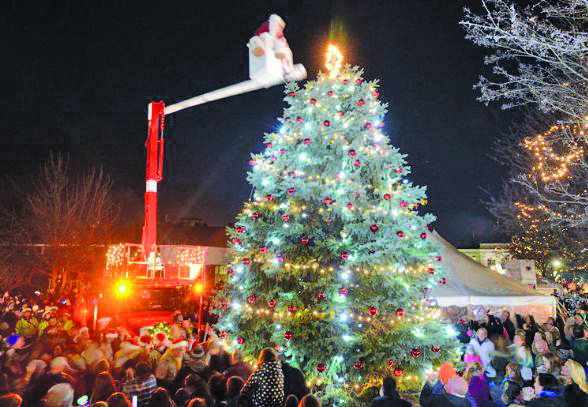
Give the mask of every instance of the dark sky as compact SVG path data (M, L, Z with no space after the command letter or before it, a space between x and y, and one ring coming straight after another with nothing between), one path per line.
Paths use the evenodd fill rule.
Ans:
M286 34L296 61L305 65L312 80L323 64L323 52L334 24L345 33L348 61L365 68L365 79L381 79L381 99L390 105L385 127L392 143L408 154L415 183L427 185L431 211L439 217L435 226L449 241L462 246L495 239L492 220L479 201L485 196L480 187L497 190L505 171L487 156L492 140L512 122L514 114L476 103L472 86L478 75L486 70L482 63L483 51L466 40L459 24L463 6L479 7L478 1L428 0L345 1L323 0L140 2L90 0L27 2L12 0L0 14L1 61L0 96L1 141L0 168L5 175L20 176L34 172L51 150L69 153L75 167L102 164L114 179L117 196L125 206L125 220L141 224L145 168L146 107L149 101L162 99L168 104L247 79L248 73L246 43L254 30L273 11L281 15L287 23ZM261 151L263 131L273 131L284 106L282 86L196 107L176 114L167 120L164 179L159 188L160 215L174 218L198 216L213 226L230 222L251 192L245 177L249 153Z

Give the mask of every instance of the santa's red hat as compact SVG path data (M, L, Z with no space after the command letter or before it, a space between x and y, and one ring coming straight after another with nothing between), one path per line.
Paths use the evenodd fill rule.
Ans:
M145 346L146 346L152 343L152 339L150 335L146 334L143 334L139 339L139 341L140 345Z
M180 337L173 339L171 347L174 349L185 347L186 349L188 346L188 342L184 339Z
M164 342L167 338L167 336L165 332L161 331L157 333L155 337L158 342Z

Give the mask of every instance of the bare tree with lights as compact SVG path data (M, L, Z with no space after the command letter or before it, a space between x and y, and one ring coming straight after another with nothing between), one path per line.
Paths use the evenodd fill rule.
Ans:
M466 31L466 38L482 47L489 48L494 51L485 57L484 63L491 66L496 79L491 79L481 76L479 82L473 87L482 91L478 100L486 104L497 101L504 101L503 109L530 104L537 104L543 112L560 112L574 119L582 119L586 114L588 103L588 0L563 0L539 1L532 5L522 8L503 0L482 0L483 11L479 16L466 7L464 18L460 23Z
M32 191L27 193L15 188L22 200L12 212L5 208L3 220L8 226L3 237L5 251L10 252L15 259L28 259L33 274L39 273L51 278L57 288L64 283L72 273L92 271L103 257L104 246L112 235L119 210L111 198L112 181L100 168L93 168L81 174L74 174L66 158L52 155L48 161L42 165L38 174L34 179ZM7 263L6 270L14 272L15 262Z

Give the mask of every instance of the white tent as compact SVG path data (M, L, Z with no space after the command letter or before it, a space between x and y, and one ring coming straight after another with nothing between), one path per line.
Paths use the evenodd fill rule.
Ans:
M529 287L507 277L476 262L461 252L435 232L432 236L440 246L443 267L446 273L447 283L434 288L431 295L441 307L456 306L464 307L470 305L501 306L513 307L520 306L549 306L555 311L555 300L553 296L541 294Z

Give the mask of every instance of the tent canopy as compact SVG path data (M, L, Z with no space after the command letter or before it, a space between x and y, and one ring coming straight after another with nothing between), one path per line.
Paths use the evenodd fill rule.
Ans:
M549 295L543 295L523 284L500 274L476 262L459 251L436 232L433 232L433 239L438 243L443 259L442 264L446 273L447 284L439 286L433 289L431 296L437 300L439 306L456 306L479 305L516 306L527 305L540 306L547 305L554 306L555 302L553 297Z

